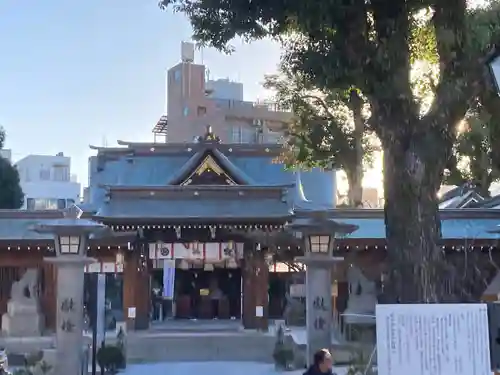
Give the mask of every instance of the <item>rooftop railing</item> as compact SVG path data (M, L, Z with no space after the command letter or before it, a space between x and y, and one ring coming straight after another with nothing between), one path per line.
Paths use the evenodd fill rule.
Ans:
M280 105L278 103L269 101L259 101L255 102L247 101L243 101L227 99L218 99L214 98L213 100L218 108L223 109L245 109L260 108L264 108L271 112L291 112L290 109Z

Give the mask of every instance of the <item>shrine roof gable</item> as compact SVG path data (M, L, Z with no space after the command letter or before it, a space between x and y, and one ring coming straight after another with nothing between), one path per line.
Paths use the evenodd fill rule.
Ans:
M170 185L256 185L255 181L239 168L235 165L221 152L215 148L201 150L195 154L176 172L168 179L167 184Z

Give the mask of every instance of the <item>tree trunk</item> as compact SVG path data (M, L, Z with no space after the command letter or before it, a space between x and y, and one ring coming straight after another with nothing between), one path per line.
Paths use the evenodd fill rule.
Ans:
M363 207L362 195L363 191L362 184L363 172L362 168L358 168L354 171L346 171L347 178L349 186L348 193L349 207Z
M362 186L362 181L364 173L363 166L364 149L363 144L363 139L365 131L365 123L362 112L364 102L356 90L350 90L349 106L353 116L354 126L353 134L355 151L355 158L352 170L346 172L348 180L349 186L348 196L349 200L349 205L352 207L363 207L362 196L363 191Z
M447 300L446 292L442 282L446 276L446 266L444 253L438 245L441 227L439 217L437 193L440 186L446 153L436 148L439 143L428 134L418 135L407 135L407 141L404 145L393 141L395 137L386 137L386 141L383 140L384 152L385 221L388 246L388 259L390 266L388 282L384 286L384 293L389 302L413 303L420 302L430 303ZM439 160L441 154L444 160Z

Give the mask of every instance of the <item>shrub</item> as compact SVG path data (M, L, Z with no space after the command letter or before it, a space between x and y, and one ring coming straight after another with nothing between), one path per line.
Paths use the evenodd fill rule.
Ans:
M277 337L273 353L273 357L275 365L277 368L285 370L291 369L293 367L294 355L293 350L286 345L285 342L283 327L280 326L277 333Z
M104 369L106 374L117 374L119 368L124 368L125 362L125 358L123 352L118 346L110 345L108 346L101 346L97 353L97 362L100 368Z

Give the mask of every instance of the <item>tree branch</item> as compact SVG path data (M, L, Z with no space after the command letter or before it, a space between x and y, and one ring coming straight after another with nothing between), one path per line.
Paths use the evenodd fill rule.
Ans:
M427 127L440 127L443 134L453 135L455 126L464 116L469 106L469 102L479 88L483 77L484 68L482 56L470 56L470 50L465 48L467 44L466 5L466 0L437 0L434 8L435 12L433 18L433 22L436 35L436 43L439 57L440 79L435 92L435 98L426 118Z
M373 125L377 129L380 136L389 128L396 129L400 132L408 132L412 128L410 124L416 117L418 113L418 107L413 99L412 89L409 80L411 66L409 46L408 44L410 28L409 13L406 2L402 0L375 0L371 2L378 43L378 48L376 62L377 78L372 99ZM398 108L399 118L394 118L394 108Z

